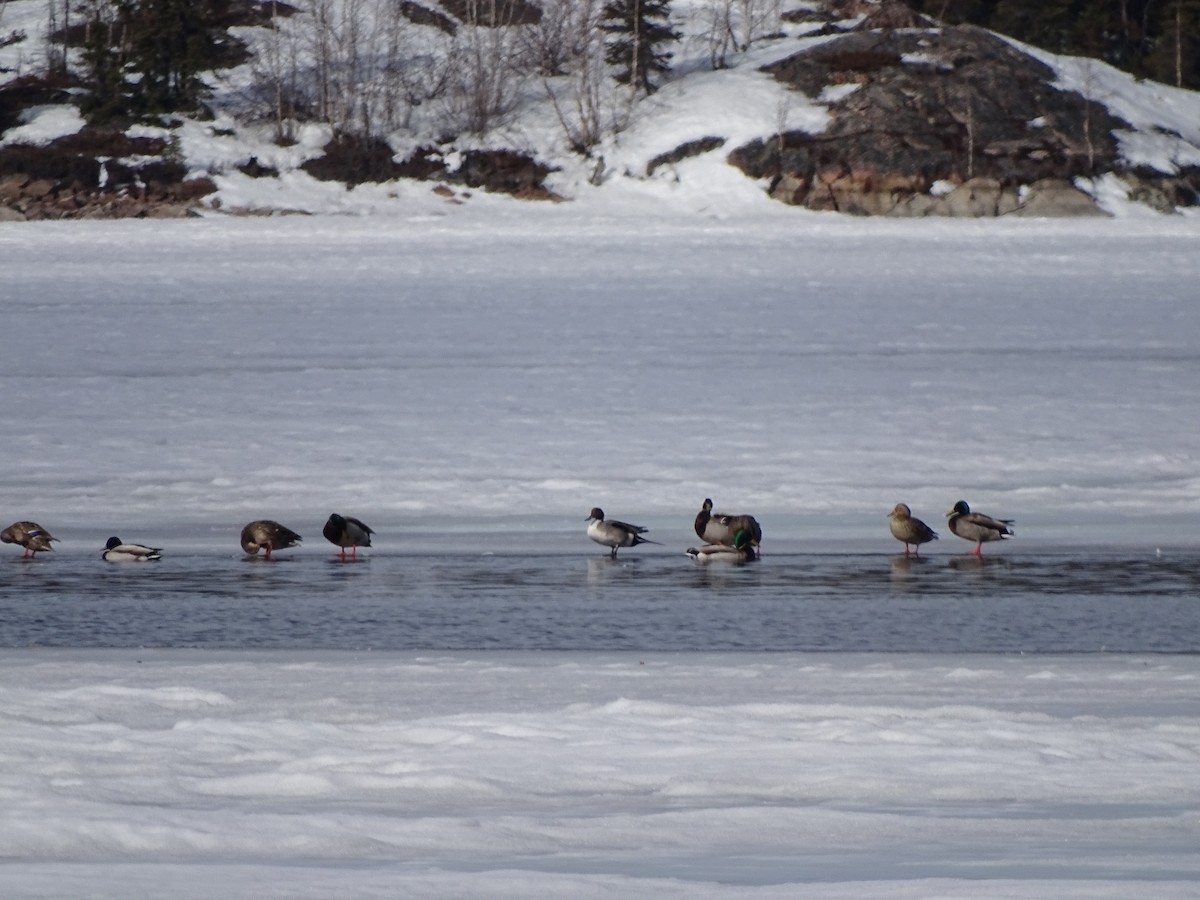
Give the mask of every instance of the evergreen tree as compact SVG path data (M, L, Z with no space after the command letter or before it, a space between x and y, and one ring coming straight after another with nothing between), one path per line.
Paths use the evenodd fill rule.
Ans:
M136 97L140 111L150 114L193 109L199 104L204 86L200 74L211 57L214 42L210 25L212 6L207 0L142 0L126 4L131 66L142 76L137 84Z
M1073 47L1072 35L1076 19L1075 4L1067 0L1043 0L1043 2L1031 3L1026 0L1001 0L995 7L989 27L1001 33L1055 52L1069 52Z
M605 59L611 65L618 67L615 76L616 81L650 93L655 89L652 77L668 71L671 53L662 49L663 45L678 38L680 34L671 27L669 19L669 0L609 0L604 9L601 28L607 35Z
M116 12L115 8L98 5L91 10L91 16L86 23L80 59L82 64L81 81L88 91L81 101L81 109L92 122L103 122L129 113L130 87L126 75L126 57L120 46L120 30L115 21Z

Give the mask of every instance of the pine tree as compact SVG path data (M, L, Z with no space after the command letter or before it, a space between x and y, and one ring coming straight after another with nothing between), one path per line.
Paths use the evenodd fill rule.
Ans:
M662 49L667 42L678 39L679 33L672 28L669 19L669 0L610 0L604 8L601 28L607 35L605 60L611 65L618 67L615 78L618 83L631 85L634 89L651 93L655 88L652 78L669 70L669 61L672 54Z
M142 0L128 5L127 21L131 65L142 76L137 84L136 95L141 112L152 114L196 108L204 86L200 76L212 42L206 17L211 5L203 0Z
M98 4L90 10L91 16L86 22L84 38L80 59L82 64L81 81L88 91L81 101L81 109L93 123L98 123L129 114L130 88L126 75L126 58L120 46L120 29L115 21L116 9Z
M1037 3L1031 3L1026 0L999 0L988 27L1005 34L1054 52L1070 52L1073 48L1071 38L1076 19L1073 3L1068 0L1043 0Z

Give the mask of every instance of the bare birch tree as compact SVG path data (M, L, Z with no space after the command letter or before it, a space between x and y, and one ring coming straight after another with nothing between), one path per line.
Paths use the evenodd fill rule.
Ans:
M569 145L574 152L588 156L608 130L618 130L622 125L615 112L616 108L605 56L605 43L599 27L603 10L602 0L550 0L543 8L543 22L532 38L537 49L555 42L558 55L552 57L554 66L545 66L546 54L538 54L543 86L551 102Z
M524 83L524 73L517 62L521 55L518 28L512 24L514 5L493 0L468 0L464 27L457 32L451 53L454 63L452 69L456 74L447 98L446 108L457 128L475 134L481 134L501 121L514 109Z

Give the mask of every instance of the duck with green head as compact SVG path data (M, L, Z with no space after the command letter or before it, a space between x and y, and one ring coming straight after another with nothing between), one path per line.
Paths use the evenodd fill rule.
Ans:
M981 513L972 512L965 501L959 500L947 514L948 526L953 534L966 540L976 542L975 550L967 551L971 555L980 556L982 543L1001 540L1016 533L1012 530L1013 519L997 519Z
M745 562L757 559L757 541L748 529L739 529L734 536L732 544L707 544L698 548L689 548L685 551L688 556L699 562L713 562L717 561L734 562Z
M713 501L706 497L694 523L694 530L698 537L710 544L734 545L734 539L738 531L745 530L755 543L762 543L762 529L755 517L747 514L728 514L713 512Z

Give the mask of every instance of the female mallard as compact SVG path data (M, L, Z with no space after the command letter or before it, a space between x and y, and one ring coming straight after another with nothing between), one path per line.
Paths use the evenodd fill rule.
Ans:
M52 551L51 541L59 540L35 522L27 521L19 521L4 529L0 534L0 542L17 544L23 547L25 551L22 558L33 557L37 552Z
M706 498L695 520L694 528L698 537L710 544L734 545L734 539L738 531L745 530L756 545L762 541L762 531L758 521L751 515L733 515L713 512L713 500Z
M919 556L919 545L938 539L938 535L923 521L912 516L909 506L903 503L898 503L888 516L890 530L893 537L904 543L906 557L909 553L909 544L914 546L914 554Z
M610 557L616 559L618 548L625 547L632 547L645 543L657 543L641 536L649 529L615 520L605 520L604 512L599 508L593 508L588 516L587 536L594 541L611 548Z
M741 529L735 534L732 545L718 544L707 544L699 548L690 548L685 551L688 556L700 562L722 561L735 562L742 562L757 559L756 542L746 529Z
M161 548L154 548L134 543L123 543L119 537L114 536L109 538L106 544L106 548L102 553L102 559L113 562L132 561L155 561L161 559Z
M247 554L256 555L260 549L265 549L264 559L270 559L273 550L291 548L302 540L301 536L290 529L274 521L265 519L252 521L243 528L240 540L242 548Z
M373 530L359 519L352 517L344 517L335 513L330 515L323 529L323 535L327 540L341 548L340 556L344 561L346 547L351 548L351 558L356 558L357 546L370 547Z
M1015 520L996 519L984 514L972 512L965 501L959 500L947 514L949 527L952 533L967 540L976 542L976 548L968 553L976 556L981 555L981 543L999 540L1016 533L1011 528Z

